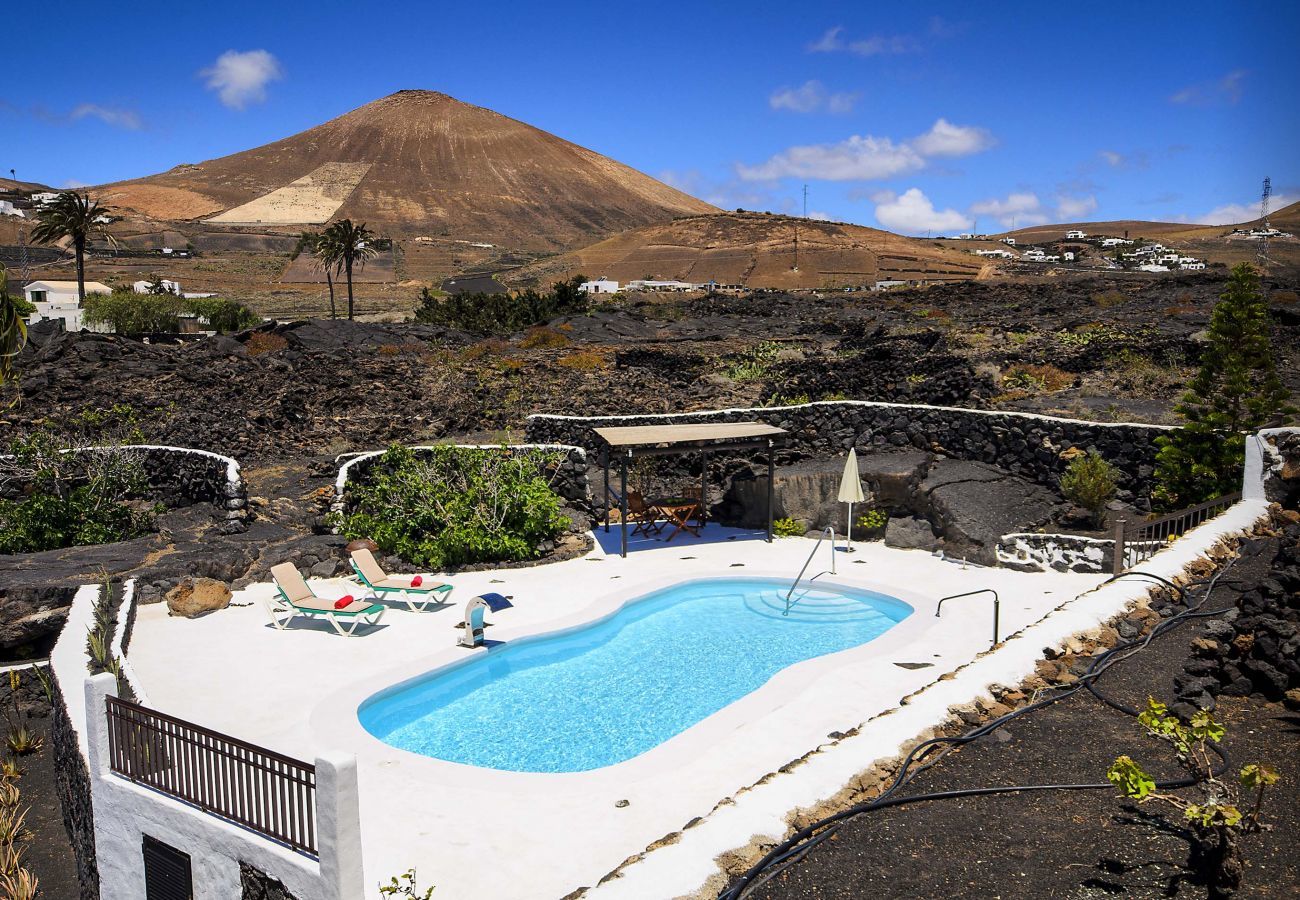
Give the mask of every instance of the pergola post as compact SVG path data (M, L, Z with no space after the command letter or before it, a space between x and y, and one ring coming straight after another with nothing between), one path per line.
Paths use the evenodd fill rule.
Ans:
M628 550L628 531L627 527L628 511L627 459L631 451L620 454L620 485L621 489L620 504L621 514L620 518L621 534L621 556L626 559Z
M767 515L767 542L771 543L774 537L774 455L773 442L769 439L767 443L768 455Z
M604 489L603 501L604 511L604 532L608 533L610 528L610 449L607 445L603 451Z
M702 528L707 522L707 495L708 473L709 455L707 451L702 452L700 496L700 509L699 522Z

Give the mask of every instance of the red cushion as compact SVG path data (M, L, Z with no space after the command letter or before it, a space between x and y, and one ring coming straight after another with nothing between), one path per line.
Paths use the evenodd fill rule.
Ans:
M354 600L353 595L347 594L335 601L334 607L337 611L345 608L351 604Z
M421 575L415 575L411 580L411 587L417 587L421 585L423 580Z

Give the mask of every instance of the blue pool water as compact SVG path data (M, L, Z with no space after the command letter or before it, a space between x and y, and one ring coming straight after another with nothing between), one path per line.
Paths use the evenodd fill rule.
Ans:
M789 581L753 578L690 581L645 596L600 623L558 635L499 647L469 662L372 697L360 706L359 719L368 732L392 746L443 760L510 771L555 773L591 770L635 757L762 686L777 672L795 663L870 642L912 613L912 608L898 599L868 591L802 585L789 617L781 615Z

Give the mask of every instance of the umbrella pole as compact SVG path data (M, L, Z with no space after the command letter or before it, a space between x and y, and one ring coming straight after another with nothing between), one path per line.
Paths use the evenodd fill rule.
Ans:
M846 531L846 552L849 553L855 552L852 546L852 538L851 534L853 525L853 502L849 500L848 509L848 517Z

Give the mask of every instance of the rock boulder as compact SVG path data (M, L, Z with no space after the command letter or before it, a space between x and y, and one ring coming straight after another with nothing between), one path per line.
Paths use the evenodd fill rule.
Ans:
M174 588L166 594L166 602L171 615L193 618L227 607L231 601L232 593L227 585L214 579L202 577L196 578L186 577Z

